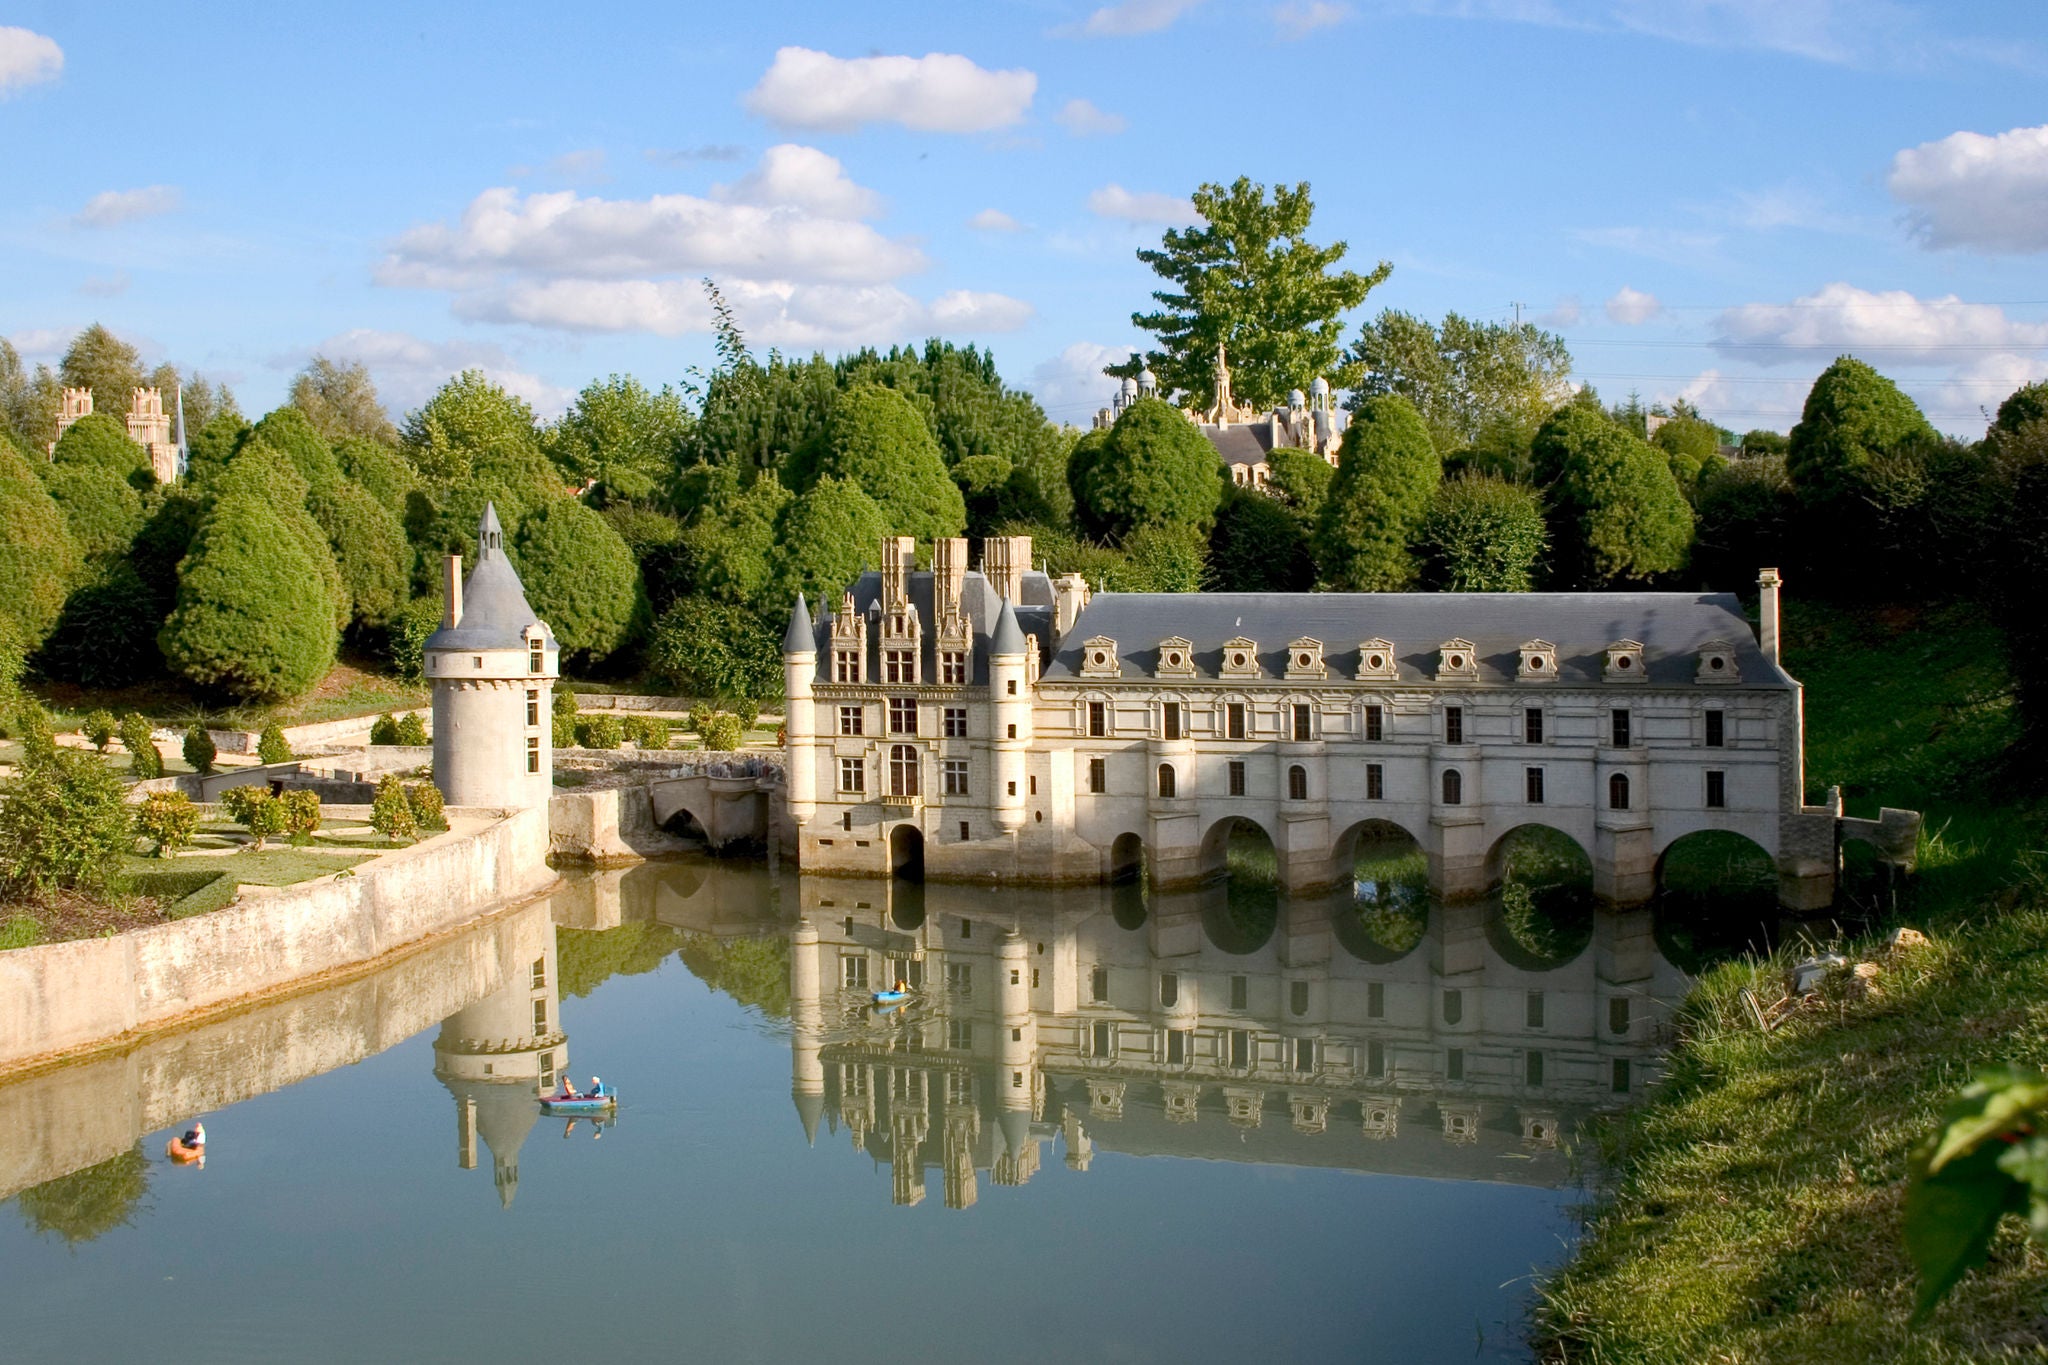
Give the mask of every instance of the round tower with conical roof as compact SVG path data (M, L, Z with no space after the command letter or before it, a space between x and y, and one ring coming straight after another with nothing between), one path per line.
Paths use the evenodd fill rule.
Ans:
M447 603L441 628L425 641L423 665L433 690L434 780L449 805L521 810L546 803L552 792L552 688L559 675L559 648L551 631L528 604L519 576L506 555L494 505L487 505L478 529L478 561L464 581L460 555L449 555L445 564Z

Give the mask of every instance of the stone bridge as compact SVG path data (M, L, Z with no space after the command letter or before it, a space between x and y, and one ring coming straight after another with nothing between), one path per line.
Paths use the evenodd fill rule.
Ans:
M554 860L603 866L624 864L700 846L716 851L766 851L790 840L783 768L775 759L750 755L683 768L669 767L642 773L617 771L598 784L557 794L550 800L550 854Z

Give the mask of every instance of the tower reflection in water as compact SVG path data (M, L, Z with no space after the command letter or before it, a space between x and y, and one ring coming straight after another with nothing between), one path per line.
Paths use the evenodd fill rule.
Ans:
M1582 947L1520 944L1496 906L1435 907L1390 943L1374 940L1358 907L1347 901L1234 903L1227 888L1121 904L1112 892L1039 895L805 878L789 948L794 1100L809 1139L822 1121L890 1170L894 1203L919 1204L937 1167L947 1208L972 1206L983 1171L996 1186L1028 1183L1057 1136L1068 1167L1085 1172L1098 1150L1558 1186L1572 1176L1563 1142L1583 1115L1625 1104L1654 1077L1668 1015L1688 983L1656 950L1649 912L1594 913ZM917 993L913 1003L885 1014L868 1006L872 989L902 980Z

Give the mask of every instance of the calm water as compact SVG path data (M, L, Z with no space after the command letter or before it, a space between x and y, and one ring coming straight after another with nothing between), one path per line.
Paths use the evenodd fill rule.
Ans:
M1642 1091L1683 978L1659 953L1646 915L1595 917L1575 939L1530 935L1482 908L1362 917L1352 906L1088 892L1053 896L770 877L756 868L677 862L576 880L553 899L367 978L0 1090L0 1122L17 1144L0 1158L0 1266L12 1359L246 1361L657 1359L785 1360L1444 1361L1515 1359L1530 1275L1567 1253L1582 1189L1568 1141L1581 1117ZM615 1124L540 1118L532 1096L564 1064L581 1082L597 1071L623 1095ZM199 1116L211 1139L204 1169L172 1166L164 1142ZM914 1003L888 1014L866 1007L868 991L898 977L918 987Z

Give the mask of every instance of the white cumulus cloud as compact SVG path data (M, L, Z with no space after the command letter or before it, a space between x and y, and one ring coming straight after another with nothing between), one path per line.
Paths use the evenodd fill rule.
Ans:
M1088 210L1100 217L1140 224L1173 225L1191 225L1202 221L1191 199L1158 192L1131 191L1113 182L1090 193L1087 202Z
M55 80L62 71L64 60L63 50L53 39L22 27L0 26L0 99L30 86Z
M385 403L397 412L421 406L449 379L467 369L480 369L491 381L531 404L542 417L552 417L565 410L574 397L573 391L552 384L524 368L499 346L469 340L429 341L404 332L358 328L336 334L314 348L314 352L340 360L361 362L370 372ZM286 368L295 368L305 357L288 357Z
M1128 125L1124 116L1103 111L1084 97L1068 100L1053 117L1056 122L1070 134L1079 137L1112 135L1124 132Z
M1894 198L1910 206L1907 221L1923 242L1932 247L1962 247L1997 252L2048 252L2048 125L2014 129L1992 136L1964 131L1896 153L1886 183Z
M967 225L977 231L987 232L1016 233L1024 230L1024 225L1012 215L992 207L981 210L968 219Z
M92 197L72 220L76 227L105 228L174 211L182 204L182 193L176 186L155 185L130 190L104 191Z
M771 207L793 207L828 217L856 219L872 216L882 209L881 196L849 179L837 158L815 148L796 144L782 144L768 148L755 168L733 184L718 186L712 196L724 202Z
M1136 351L1134 347L1078 341L1034 367L1026 386L1054 422L1086 427L1097 410L1108 405L1119 383L1101 373L1106 365L1120 364Z
M1350 5L1329 0L1290 0L1274 10L1274 19L1282 38L1290 41L1302 39L1316 30L1337 25L1352 17L1353 11Z
M1091 37L1116 37L1141 35L1161 31L1171 26L1198 4L1200 0L1123 0L1094 10L1081 24L1059 32Z
M917 131L963 133L984 132L1013 125L1022 119L1036 93L1037 75L1025 69L988 70L962 55L933 53L920 58L893 56L845 58L793 45L779 49L768 71L744 99L748 110L782 127L846 132L870 123L895 123Z
M1619 325L1634 326L1650 321L1662 312L1662 304L1654 295L1628 286L1624 286L1605 302L1604 311L1608 320Z
M1924 299L1902 290L1869 291L1838 282L1788 303L1753 303L1725 310L1717 317L1715 346L1726 354L1740 354L1757 364L1790 364L1851 352L1875 363L1921 363L1953 366L1974 363L1995 352L2036 350L2048 345L2048 323L2026 323L2012 319L1997 305L1968 303L1953 295Z

